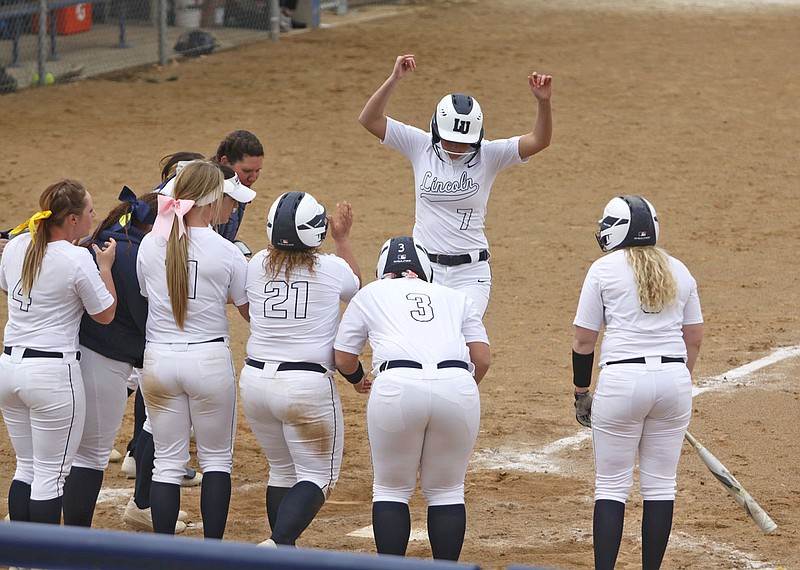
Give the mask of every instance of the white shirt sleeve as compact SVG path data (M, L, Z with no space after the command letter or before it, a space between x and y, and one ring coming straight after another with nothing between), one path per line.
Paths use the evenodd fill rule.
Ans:
M481 146L483 158L492 169L498 172L512 166L529 162L530 157L522 159L519 154L519 142L520 136L516 136L508 139L500 139L489 141L484 141Z
M573 324L594 331L600 331L604 323L604 307L598 278L593 265L590 269L584 281L580 296L576 315Z
M77 257L75 272L75 286L79 296L87 312L91 315L95 315L105 310L113 305L114 301L113 297L106 287L100 276L99 272L89 252L82 247L80 253Z
M355 295L347 307L340 323L336 338L334 345L334 349L353 354L360 355L366 343L368 336L368 331L364 317L363 311L360 305L358 295Z
M479 342L489 344L488 336L484 327L481 316L475 307L473 300L466 296L466 303L467 307L464 314L464 320L462 324L462 332L466 343Z
M0 286L4 291L8 292L8 286L6 276L4 256L0 255Z
M145 270L145 256L141 253L147 247L145 246L148 236L146 235L140 244L139 252L136 261L136 266L137 278L141 294L144 298L148 298L148 294L146 285Z
M400 152L408 158L412 159L420 153L424 151L426 147L432 143L431 135L416 127L411 126L387 117L387 123L386 134L382 143Z
M359 290L360 286L359 280L346 261L337 256L333 256L337 261L341 268L341 287L340 298L342 301L349 302Z
M237 248L236 253L232 258L232 275L231 282L229 286L229 294L234 304L238 307L248 303L248 299L246 290L247 272L248 261Z
M683 324L686 325L703 323L703 317L698 293L697 284L694 278L692 276L689 296L686 304L684 310Z

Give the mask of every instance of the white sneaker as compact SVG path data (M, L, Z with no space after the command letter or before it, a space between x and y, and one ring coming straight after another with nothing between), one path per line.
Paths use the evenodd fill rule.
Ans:
M130 454L130 452L126 452L121 465L120 470L125 474L127 479L135 479L136 475L136 463L134 458Z
M187 466L186 468L186 473L181 481L181 487L192 487L196 486L201 485L203 476L202 473L192 468Z
M121 461L123 458L122 454L118 451L116 449L112 449L109 456L109 462L114 463Z
M137 530L153 532L152 514L150 508L142 509L138 508L133 497L129 501L126 507L122 518L125 523ZM188 521L188 513L181 510L178 514L178 519L175 526L175 534L179 534L185 531L187 526L185 521Z
M258 544L257 546L261 547L270 548L277 548L277 544L275 543L273 539L269 538L268 539Z

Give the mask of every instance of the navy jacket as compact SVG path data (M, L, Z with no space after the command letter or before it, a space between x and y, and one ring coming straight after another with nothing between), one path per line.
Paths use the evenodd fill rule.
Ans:
M87 313L83 314L79 336L80 344L110 359L129 363L138 368L143 367L143 355L145 344L145 328L148 310L147 300L141 295L136 272L136 261L140 243L145 234L134 227L129 227L127 235L118 225L101 233L95 243L102 247L109 237L113 237L117 243L115 260L112 269L112 275L117 294L117 306L114 320L109 325L102 325L93 320ZM95 251L89 249L93 256Z

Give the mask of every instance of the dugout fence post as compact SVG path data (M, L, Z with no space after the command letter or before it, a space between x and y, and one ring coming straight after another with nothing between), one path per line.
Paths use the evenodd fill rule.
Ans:
M168 62L168 55L167 14L167 0L157 0L157 10L158 50L158 56L160 65L165 66Z
M279 0L270 0L269 7L269 36L272 41L279 41L280 29L280 13Z
M38 23L38 54L37 61L38 69L39 85L44 86L46 85L47 68L46 70L47 49L46 45L47 39L47 18L48 10L46 0L39 0ZM50 24L55 27L55 21Z

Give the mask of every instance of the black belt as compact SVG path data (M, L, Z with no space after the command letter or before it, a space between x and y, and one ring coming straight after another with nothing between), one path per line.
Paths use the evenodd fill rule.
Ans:
M223 337L219 337L217 338L205 341L187 343L187 344L192 345L203 344L208 343L212 343L225 342L225 338Z
M397 368L405 368L422 369L423 365L419 362L408 360L392 360L382 363L379 368L379 371L382 372L388 369ZM452 368L459 368L469 370L469 365L465 362L458 360L445 360L437 364L437 369Z
M278 365L277 371L305 371L316 372L324 374L329 371L323 366L317 363L301 362L283 362ZM265 366L264 362L248 358L244 359L246 365L263 370Z
M434 254L429 253L428 256L430 261L439 264L449 266L455 266L473 262L471 255L467 254L456 255ZM489 259L489 254L488 250L481 250L478 257L478 261L485 261Z
M606 363L606 365L626 364L645 364L647 360L643 357L639 357L637 358L633 358L609 362ZM681 357L673 357L661 356L661 363L685 363L685 359Z
M22 358L57 358L59 359L64 358L64 354L59 352L47 352L34 349L26 348L23 353ZM5 345L3 353L7 355L12 355L12 347L6 346ZM80 360L81 356L80 351L77 351L75 359Z

